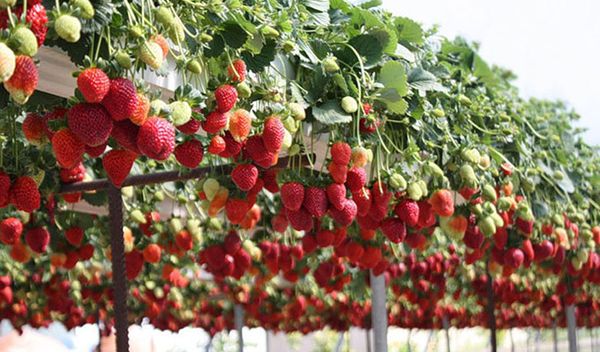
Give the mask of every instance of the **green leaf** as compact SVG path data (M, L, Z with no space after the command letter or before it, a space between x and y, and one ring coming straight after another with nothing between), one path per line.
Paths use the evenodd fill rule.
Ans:
M423 91L447 91L447 88L438 82L436 77L430 72L423 69L423 68L418 67L411 70L408 75L407 80L411 87Z
M336 100L330 100L319 107L315 107L312 109L312 113L316 120L326 125L330 125L340 123L348 123L352 121L352 117L344 112L341 108L339 102Z
M380 91L376 99L382 102L387 106L388 110L394 113L399 114L405 114L408 108L408 103L399 95L398 91L394 88L385 88Z
M383 66L380 71L379 77L378 81L383 84L387 88L392 88L396 89L399 95L402 96L406 95L408 90L407 82L407 78L404 66L400 62L394 61L387 61Z
M221 34L225 42L228 46L232 48L237 49L243 46L246 41L248 37L248 34L239 24L231 22L224 23L224 28Z
M265 67L269 66L271 62L275 59L276 47L276 42L273 40L268 40L258 55L254 55L247 51L242 53L242 57L250 71L257 72L263 71Z
M304 0L301 2L306 7L319 12L326 12L328 11L330 7L329 0Z
M382 59L384 46L376 36L368 34L363 34L352 38L347 44L353 47L363 60L363 64L367 68L374 66ZM354 51L347 47L345 47L342 51L338 53L338 58L350 65L358 64L358 58L354 52Z
M219 35L216 35L210 43L210 45L208 49L204 52L205 55L210 58L219 56L223 51L225 47L225 43L223 37Z
M314 12L316 13L311 13L308 20L306 21L306 25L311 26L328 26L330 23L330 18L328 13L326 12Z
M414 21L408 18L404 17L399 17L395 19L394 24L398 33L398 39L400 43L404 43L420 45L424 43L424 36L423 31L420 25Z
M473 63L473 74L483 81L486 85L490 86L494 86L498 84L498 79L494 73L490 68L486 62L477 54L475 53Z

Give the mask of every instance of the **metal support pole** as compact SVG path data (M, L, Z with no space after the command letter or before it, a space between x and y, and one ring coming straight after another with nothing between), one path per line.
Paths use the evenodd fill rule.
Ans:
M451 352L450 342L449 327L449 321L447 316L445 314L442 319L442 321L443 327L445 331L446 341L446 348L447 352Z
M511 352L515 352L515 347L513 333L513 329L511 328L510 327L509 331L511 346Z
M577 330L575 311L575 305L571 304L567 306L565 311L567 320L568 334L569 348L569 352L577 352L577 341L576 328Z
M557 327L556 318L553 322L552 329L553 327L553 350L554 352L558 352L558 340L557 331Z
M334 350L336 352L341 352L344 340L345 332L341 332L340 331L339 336L336 346Z
M108 188L109 212L110 225L111 245L113 288L114 309L116 336L116 352L129 352L128 329L127 294L128 294L126 273L123 232L123 203L120 189L111 184Z
M493 279L486 267L487 281L487 295L488 301L487 307L488 323L490 331L490 344L492 352L497 352L496 322L495 315L495 300L493 288Z
M412 352L411 341L412 329L409 329L407 340L407 350L408 352Z
M244 348L243 336L244 316L244 309L242 305L238 304L237 303L234 307L234 317L235 327L237 331L238 337L238 350L239 352L243 352Z
M374 276L372 269L370 272L370 281L372 293L372 322L374 346L374 352L387 352L387 335L388 317L386 307L386 294L385 279L384 275Z
M366 329L365 332L366 332L366 336L367 352L372 352L372 347L371 338L370 329Z

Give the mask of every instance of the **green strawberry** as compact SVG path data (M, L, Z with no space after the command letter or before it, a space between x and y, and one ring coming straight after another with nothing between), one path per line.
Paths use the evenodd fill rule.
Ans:
M32 57L35 56L38 50L38 45L37 40L33 32L28 28L23 25L20 25L11 30L9 41L9 45L14 49L16 53Z
M142 44L139 50L139 56L140 60L153 69L157 70L162 66L163 60L163 53L161 48L159 44L154 41L147 41L143 44Z
M178 218L171 218L168 223L168 225L169 231L173 234L174 234L182 230L183 229L183 225L180 219Z
M2 83L9 79L13 74L16 64L16 58L14 52L4 43L0 42L0 83Z
M148 222L147 221L144 215L141 210L137 209L133 209L130 214L130 218L135 222L139 224L145 224Z
M184 41L185 37L185 29L183 24L180 19L175 19L172 24L168 29L167 33L169 37L172 41L176 43L180 43Z
M397 173L393 173L390 177L390 185L394 190L398 190L401 191L407 188L407 182L405 179L401 174Z
M236 87L237 93L238 91L238 96L242 98L248 98L251 96L252 92L251 88L249 86L246 82L240 82Z
M444 110L440 108L437 108L432 110L432 114L436 117L440 118L445 116L445 114Z
M445 176L443 170L435 163L431 161L427 161L424 166L424 169L426 173L436 178L442 179Z
M280 35L279 31L278 31L274 28L270 26L266 26L261 29L262 34L267 38L278 38Z
M491 202L495 202L497 200L497 196L495 188L489 184L486 184L483 188L482 193L483 199Z
M322 61L322 65L326 73L333 73L338 72L340 68L335 57L331 56L329 56Z
M16 3L16 0L0 0L0 9L5 9L9 7L13 7Z
M282 48L286 53L290 53L294 51L296 47L295 43L293 41L287 40L282 44Z
M343 110L347 113L351 114L356 112L357 110L358 112L358 102L354 98L350 96L347 96L341 99L341 106Z
M215 179L211 178L209 178L204 181L202 187L207 199L212 202L212 200L218 191L220 187L220 186L219 182Z
M200 74L202 71L202 67L198 60L194 59L193 59L189 61L186 66L187 70L194 74Z
M153 195L155 199L159 201L163 201L165 198L164 192L160 190L156 191L155 191Z
M170 26L174 23L175 19L170 9L164 6L161 6L156 9L155 14L155 19L166 28L170 28Z
M288 117L282 120L282 122L286 130L293 133L297 131L299 126L296 124L296 120L294 120L294 118L290 116L288 116Z
M174 126L179 126L185 124L191 119L192 115L192 109L188 103L184 101L175 101L169 104L171 111Z
M288 108L290 111L291 115L295 120L300 121L305 119L306 117L306 113L304 108L301 104L297 103L290 103L288 104Z
M463 160L476 164L480 163L481 156L478 150L474 149L463 149L461 153Z
M408 197L413 200L417 201L421 199L423 196L423 191L421 187L418 182L414 182L409 184L407 189Z
M489 237L493 235L496 231L496 224L494 220L491 216L488 216L478 221L478 226L481 231L485 236Z
M150 102L150 115L154 116L159 115L166 109L168 108L168 105L163 101L159 99L156 99Z
M128 53L122 50L119 50L115 55L115 59L119 65L120 66L125 69L130 69L132 66L132 62L131 58Z
M77 42L80 38L81 32L81 23L78 18L71 15L65 14L61 14L56 20L54 24L54 28L59 37L63 39L68 42L73 43Z
M470 187L474 187L477 186L477 178L475 174L474 170L469 164L465 164L461 166L459 170L459 174L464 184Z
M208 43L212 41L213 39L214 38L210 35L206 33L202 33L200 36L200 41L204 43Z
M80 10L80 14L83 19L88 19L88 20L93 18L95 14L95 11L93 6L89 0L72 0L71 3L72 5Z

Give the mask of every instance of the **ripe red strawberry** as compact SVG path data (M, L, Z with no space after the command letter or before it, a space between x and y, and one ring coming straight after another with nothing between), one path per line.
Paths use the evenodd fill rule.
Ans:
M226 237L225 237L223 245L226 253L231 255L235 255L241 248L242 247L242 243L240 238L236 232L232 231L231 232L230 231Z
M90 103L99 103L102 101L109 91L111 83L109 77L100 68L92 67L82 71L77 78L77 84L78 88L87 102Z
M84 235L84 230L80 227L76 226L72 226L74 227L71 227L65 231L65 237L67 241L67 242L73 246L78 247L81 245Z
M517 229L527 236L531 235L533 232L534 225L534 221L532 220L525 220L519 217L517 217L515 221L515 226L516 224Z
M143 268L144 258L142 253L136 249L135 249L125 255L126 275L128 280L132 280L136 278L140 273Z
M25 137L29 143L40 146L44 140L46 136L46 122L44 118L37 114L33 113L29 113L23 122L22 127L23 132Z
M215 99L217 106L217 111L224 113L229 112L235 105L237 101L238 95L236 88L230 85L222 85L217 88L214 93Z
M102 103L113 119L117 121L128 119L137 110L138 100L136 89L133 83L129 80L125 78L118 78L111 80L110 87L108 92L102 101Z
M153 159L160 160L166 160L174 150L175 146L175 129L173 125L165 119L156 117L152 117L147 120L145 124L141 126L137 138L137 145L141 153Z
M138 154L141 154L137 145L137 138L139 133L140 127L136 125L129 120L122 120L124 121L113 122L113 129L111 135L118 144L122 147Z
M229 197L225 206L225 212L228 220L234 225L242 223L246 215L250 209L250 204L244 199L238 199Z
M204 152L201 142L195 139L191 139L177 146L174 151L175 156L178 162L182 165L189 168L196 168L201 162L203 158Z
M346 245L346 249L345 251L348 258L351 262L356 262L362 257L364 253L364 249L359 243L352 241L351 241Z
M41 253L45 252L50 241L50 234L45 227L33 227L26 232L25 236L25 240L27 244L31 249L33 251L37 253Z
M274 231L281 233L285 232L288 226L288 221L286 217L283 213L280 213L276 215L271 219L271 225Z
M150 243L144 248L143 255L144 260L149 263L157 263L160 261L161 255L161 247L158 245L154 243Z
M8 218L4 219L0 222L0 241L7 245L12 245L18 241L23 231L23 226L22 222L18 219L13 217Z
M213 111L207 115L205 120L201 124L202 128L209 134L217 134L227 126L228 120L228 114L217 111Z
M348 144L344 142L337 142L332 145L331 150L331 154L332 162L339 165L348 165L351 159L352 150Z
M357 215L358 210L357 205L352 199L344 199L344 205L343 209L339 210L334 207L334 208L329 209L329 213L333 220L337 222L340 226L349 226L353 222Z
M229 65L227 69L229 78L234 82L242 82L244 81L246 77L247 71L246 65L244 61L240 59L236 59Z
M249 191L256 183L258 176L258 169L254 165L250 164L240 164L235 167L231 174L232 180L240 190L245 191Z
M209 153L213 154L214 155L218 155L224 151L225 151L226 147L226 143L224 139L220 135L216 135L214 136L213 136L207 149Z
M327 197L330 203L334 207L338 210L342 210L345 206L346 196L346 189L344 185L336 183L331 183L326 189Z
M233 137L237 141L242 141L246 139L251 129L251 122L252 120L249 112L243 109L238 109L231 114L229 118L229 131Z
M38 186L34 179L28 176L21 176L14 181L10 190L10 202L19 210L27 212L32 212L40 207L41 197L38 188Z
M83 261L85 261L91 259L93 255L94 251L94 246L88 243L81 246L78 251L79 259Z
M39 77L38 70L32 58L22 55L18 55L16 58L16 64L15 69L10 79L4 82L4 87L9 93L12 99L18 104L25 104L29 98L34 92L38 85L38 81Z
M246 155L251 159L259 166L265 168L269 168L273 163L274 158L274 154L267 151L263 142L263 140L260 135L255 135L249 138L248 138L244 146L244 150Z
M391 217L384 220L381 224L381 229L383 233L391 242L395 243L399 243L403 241L406 236L406 227L404 223L401 219Z
M316 240L319 247L324 248L329 246L333 244L335 237L334 233L332 231L328 230L322 230L316 233Z
M504 264L511 268L516 269L520 267L523 263L525 258L524 254L522 250L518 248L510 248L505 252L504 257Z
M314 217L321 218L327 212L328 206L327 194L325 190L318 187L308 187L305 191L304 199L303 204L304 208Z
M362 257L360 258L360 262L364 267L368 268L372 268L374 267L381 261L382 257L382 253L380 247L368 246L364 248L364 253Z
M141 93L137 93L137 106L134 112L129 118L130 121L139 126L143 125L146 121L151 107L150 105L151 103L148 97Z
M106 149L107 145L107 143L105 143L98 146L93 147L85 145L85 153L92 158L96 158L103 154Z
M9 204L10 193L11 181L9 175L2 171L0 171L0 208L2 208Z
M352 192L356 192L363 188L366 184L367 178L366 172L364 168L352 167L348 172L347 176L346 185L348 189Z
M187 251L192 249L193 247L193 239L191 235L188 231L184 230L180 230L175 236L175 242L177 246L178 247L182 250Z
M85 151L84 145L70 129L64 128L55 133L52 139L52 147L57 161L60 166L64 168L72 168L82 161L82 158Z
M93 104L81 103L75 105L69 110L67 120L69 128L77 137L81 141L90 146L98 146L104 144L108 139L111 133L113 126L112 119L102 105L98 104Z
M372 198L370 189L366 188L362 188L357 191L352 192L352 198L356 204L358 209L358 216L364 216L369 213L370 209L372 205Z
M403 199L395 206L394 213L407 225L413 227L417 225L419 218L419 207L417 202L413 200L407 199Z
M310 231L313 226L313 220L310 213L303 208L300 208L298 211L286 210L286 215L289 221L292 228L298 231Z
M223 136L223 139L225 143L225 150L218 155L225 158L235 158L241 152L243 145L241 142L236 141L229 131L226 131Z
M65 118L68 112L67 108L58 107L46 113L43 117L43 118L45 122L45 132L48 139L51 140L53 136L56 131L50 128L49 124L47 123L50 121L60 120Z
M137 154L128 150L118 149L113 149L104 155L102 162L104 168L110 181L117 187L119 188L129 174L137 156Z
M304 187L301 183L295 182L289 182L281 186L280 194L282 203L285 208L292 211L298 211L302 206L305 192Z
M332 162L328 166L328 170L330 175L334 182L341 184L342 184L346 183L347 179L348 169L349 171L348 166L344 165L337 164Z
M454 212L454 203L453 198L451 192L445 189L442 189L437 191L430 197L429 202L431 205L434 212L439 216L447 217L452 215Z
M200 128L202 123L198 120L194 118L193 118L189 120L189 121L182 125L176 127L178 130L187 135L192 135L196 133Z
M45 7L38 1L29 1L25 20L31 30L35 36L39 47L43 45L47 32L48 27L47 26L48 19ZM7 11L0 11L0 29L6 29L9 23L7 13ZM21 18L23 10L23 6L17 6L12 8L17 18Z
M263 142L266 150L272 153L278 153L281 148L285 134L285 128L282 123L280 119L276 116L271 116L266 119L264 123L264 127L262 135Z
M281 169L275 168L272 168L265 170L263 174L264 188L270 192L275 194L279 192L280 191L279 186L277 182L277 177L280 170Z
M434 212L432 206L427 200L423 200L418 202L419 210L419 216L418 227L423 228L428 228L434 225L436 220L435 219Z

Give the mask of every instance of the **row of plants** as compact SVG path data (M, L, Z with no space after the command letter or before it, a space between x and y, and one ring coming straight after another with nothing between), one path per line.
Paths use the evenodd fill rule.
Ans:
M328 326L337 329L370 325L369 269L386 276L390 325L438 328L444 315L457 327L486 325L487 273L492 276L499 326L550 326L568 304L577 304L579 324L598 325L590 311L598 307L600 275L599 175L597 150L584 142L575 122L579 116L562 103L520 98L511 72L486 64L472 42L444 38L409 19L390 15L374 1L355 6L340 0L221 1L167 0L161 2L82 0L52 3L0 1L0 79L3 83L0 118L0 258L0 315L17 327L63 321L68 328L99 320L111 331L112 303L108 216L83 213L85 203L105 208L108 199L104 191L59 194L60 185L106 177L119 188L128 175L212 167L206 178L190 181L122 189L126 212L125 242L131 323L146 317L157 327L174 330L193 325L215 332L231 327L233 302L245 304L249 325L304 333ZM36 91L39 78L36 54L41 45L60 48L77 67L75 92L67 99ZM168 95L149 82L152 76L168 76L182 83ZM286 168L278 163L285 156Z

